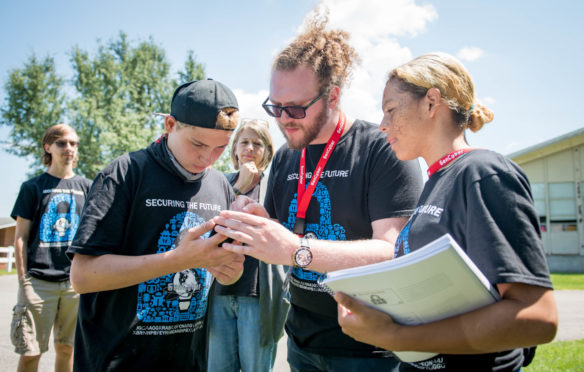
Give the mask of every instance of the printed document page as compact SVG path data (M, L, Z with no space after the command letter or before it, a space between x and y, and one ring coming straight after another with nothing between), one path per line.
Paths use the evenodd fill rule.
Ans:
M323 283L334 291L341 291L390 314L397 323L408 325L427 323L474 310L494 302L499 299L497 292L474 264L451 237L448 234L407 255L390 261L328 273ZM415 353L414 360L406 360L408 354L396 353L403 361L413 361L426 359L436 354L430 353ZM420 354L427 355L422 359L416 359L422 357Z

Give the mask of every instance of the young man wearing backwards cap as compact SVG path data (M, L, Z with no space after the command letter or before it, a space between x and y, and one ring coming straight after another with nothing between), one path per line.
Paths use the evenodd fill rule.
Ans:
M81 294L75 344L74 367L75 371L137 371L205 371L205 316L212 275L222 283L229 284L237 281L243 270L243 256L229 252L218 246L226 238L218 234L209 238L213 223L210 219L228 207L234 197L230 185L222 174L210 167L227 146L238 119L238 103L232 91L223 84L210 79L187 83L177 88L171 101L171 114L165 117L165 134L145 149L123 155L104 168L97 176L91 189L75 239L67 252L72 258L71 279L74 289Z

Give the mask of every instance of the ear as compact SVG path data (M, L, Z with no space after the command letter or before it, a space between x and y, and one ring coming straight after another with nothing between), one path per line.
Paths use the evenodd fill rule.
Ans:
M50 154L49 148L50 150L50 145L46 144L43 144L43 147L45 152Z
M340 88L337 86L333 86L329 95L328 107L332 110L333 110L339 105L340 101Z
M176 120L173 116L169 115L165 117L165 129L167 133L170 133L176 125Z
M438 108L442 102L441 99L441 94L438 88L430 88L426 93L425 99L425 103L429 114L430 116L434 116L437 112Z

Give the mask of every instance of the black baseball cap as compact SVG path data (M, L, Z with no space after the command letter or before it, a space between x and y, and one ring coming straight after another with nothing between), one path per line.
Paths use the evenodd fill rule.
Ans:
M222 109L231 108L238 110L238 103L236 98L232 91L225 85L213 79L206 80L198 80L186 83L180 86L175 90L171 103L171 111L170 115L180 122L194 126L212 129L216 129L233 130L234 128L217 127L217 115Z

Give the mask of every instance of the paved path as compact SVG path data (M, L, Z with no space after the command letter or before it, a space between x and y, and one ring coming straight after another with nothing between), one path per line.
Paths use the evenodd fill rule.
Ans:
M0 371L16 371L18 359L18 355L13 352L9 334L12 315L12 308L16 300L17 283L15 275L5 275L0 277ZM555 295L558 303L560 320L560 325L558 333L554 341L584 339L584 290L568 290L564 291L556 291ZM286 361L286 338L284 337L280 342L278 346L278 353L274 370L276 372L289 372L289 368ZM39 372L52 372L54 363L54 351L51 340L49 351L42 356L39 369Z
M0 277L0 371L16 371L18 360L18 355L14 353L10 338L10 325L12 317L12 309L16 301L17 295L17 282L16 275L5 275ZM286 339L284 336L278 346L278 352L274 372L290 372L286 359ZM49 351L42 356L39 367L39 372L53 372L55 356L52 337L49 343Z
M563 290L554 292L558 306L559 316L559 328L554 341L563 341L584 339L584 290Z

